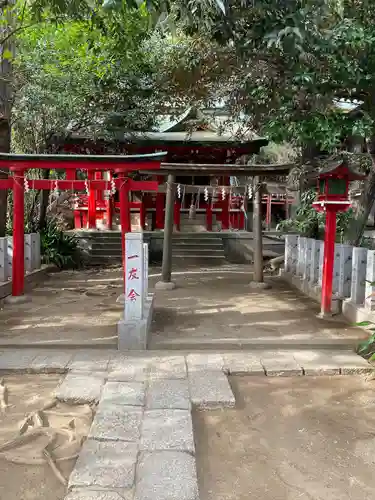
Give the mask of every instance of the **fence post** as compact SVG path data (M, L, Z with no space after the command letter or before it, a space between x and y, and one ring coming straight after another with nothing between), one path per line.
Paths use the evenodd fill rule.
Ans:
M364 248L358 248L354 247L352 253L352 273L351 288L350 299L352 303L359 304L364 304L365 299L366 279L367 257L368 250Z
M309 281L311 269L312 244L314 240L310 238L306 238L304 256L303 278L305 281Z
M375 289L372 283L375 282L375 250L368 250L367 255L366 276L365 299L365 308L371 311L375 310L375 296L373 296Z
M299 237L298 240L298 250L297 271L297 276L302 277L303 277L304 274L305 264L304 260L305 256L306 240L308 240L304 237Z
M30 272L34 270L33 269L33 254L32 241L33 235L31 234L25 234L24 237L24 243L25 251L24 249L25 261L25 272L31 273Z
M41 268L41 244L40 233L33 233L31 234L32 240L32 270L36 270Z
M285 257L284 268L286 273L296 274L297 265L298 257L298 235L285 235Z
M352 270L352 263L353 247L349 245L341 244L337 246L339 246L340 250L339 262L338 293L341 298L346 298L350 297L351 288Z
M309 282L310 280L311 285L314 285L318 283L319 279L319 272L320 254L322 251L323 246L323 242L319 240L312 240L311 258L310 273Z
M0 237L0 282L7 282L8 278L9 267L8 266L8 246L7 239L6 237L2 237L1 239Z

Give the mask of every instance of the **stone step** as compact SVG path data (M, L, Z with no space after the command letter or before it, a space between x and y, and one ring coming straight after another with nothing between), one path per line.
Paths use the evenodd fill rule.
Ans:
M172 254L172 258L188 259L205 260L209 260L213 259L218 260L224 260L225 258L224 252L219 254L216 254L212 255L212 254L208 255L196 254Z
M211 256L221 255L224 258L225 255L224 252L222 248L214 249L207 248L196 250L198 249L191 248L193 249L184 249L173 247L172 248L172 253L175 254L190 256L188 255Z

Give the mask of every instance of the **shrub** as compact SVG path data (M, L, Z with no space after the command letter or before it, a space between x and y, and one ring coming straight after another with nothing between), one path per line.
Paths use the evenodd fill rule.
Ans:
M77 241L75 237L67 234L59 228L55 219L49 219L44 230L41 232L41 249L43 262L47 264L53 264L61 269L64 268L77 267L80 262Z

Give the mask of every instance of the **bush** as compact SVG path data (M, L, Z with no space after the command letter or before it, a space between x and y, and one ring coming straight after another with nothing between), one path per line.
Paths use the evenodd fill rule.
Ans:
M47 222L46 227L41 234L41 249L43 262L47 264L53 264L60 268L60 269L65 268L77 267L80 263L78 247L77 241L75 237L67 234L59 228L55 219L49 219Z

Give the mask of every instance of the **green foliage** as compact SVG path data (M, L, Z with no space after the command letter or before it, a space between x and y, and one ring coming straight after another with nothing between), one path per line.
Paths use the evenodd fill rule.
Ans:
M316 198L316 193L314 189L311 189L302 193L299 207L297 209L295 217L286 220L279 223L278 230L289 232L295 232L305 237L317 239L324 239L325 216L324 212L317 212L312 205ZM336 240L341 243L344 241L346 232L349 224L353 216L353 212L350 208L347 212L342 212L337 214L337 227Z
M76 267L79 263L79 254L77 244L75 237L67 234L62 231L54 219L49 219L44 230L41 234L41 250L43 262L47 264L53 264L60 268Z

